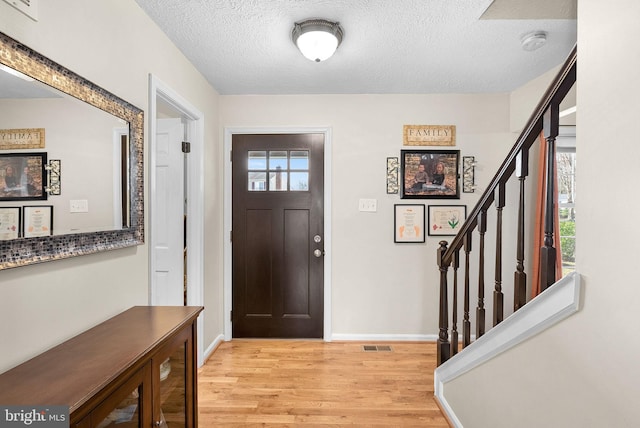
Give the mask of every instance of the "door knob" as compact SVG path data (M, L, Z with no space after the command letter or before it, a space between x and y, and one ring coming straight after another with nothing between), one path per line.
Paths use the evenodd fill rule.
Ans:
M314 253L313 253L316 258L318 258L322 257L323 253L324 252L319 249L314 250Z

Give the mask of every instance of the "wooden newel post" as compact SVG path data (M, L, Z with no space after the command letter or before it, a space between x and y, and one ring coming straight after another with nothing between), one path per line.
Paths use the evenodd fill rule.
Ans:
M447 271L450 262L444 262L444 254L446 253L448 244L447 241L439 241L440 248L437 251L437 259L440 272L440 290L439 313L439 336L437 346L437 365L439 366L450 358L451 354L450 344L448 338L448 302Z
M559 105L553 102L550 107L544 114L543 119L544 136L547 142L546 165L546 180L545 226L545 232L544 243L541 249L540 258L541 267L540 284L540 292L544 291L548 287L555 283L556 249L554 245L555 203L555 144L556 138L559 132Z

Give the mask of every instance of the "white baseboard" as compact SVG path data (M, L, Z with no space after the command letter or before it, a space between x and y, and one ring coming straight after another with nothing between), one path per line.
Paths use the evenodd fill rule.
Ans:
M224 340L224 335L220 334L214 340L205 350L204 352L204 356L203 361L207 361L210 356L214 353L217 348Z
M467 348L444 363L435 370L434 378L435 396L449 419L455 427L463 427L444 396L443 389L444 384L456 378L557 323L578 311L580 303L581 283L579 274L575 272L563 278L485 334Z
M332 341L369 341L373 342L388 341L419 341L432 342L437 341L439 335L435 334L360 334L334 333L330 336Z

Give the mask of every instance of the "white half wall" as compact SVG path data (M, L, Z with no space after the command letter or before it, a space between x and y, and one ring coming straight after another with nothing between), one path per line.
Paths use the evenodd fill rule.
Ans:
M473 383L479 380L472 375L466 378L464 388L455 387L456 379L514 347L556 324L579 310L581 290L580 276L574 272L565 277L533 299L522 308L474 342L460 353L454 356L437 368L434 375L434 388L436 397L449 420L457 427L465 426L461 420L469 422L465 425L496 426L494 421L480 422L477 414L467 411L476 407L481 400L491 400L491 396L480 397L476 396L474 406L468 406L464 401ZM510 411L505 409L504 414L499 416L500 420L511 424ZM448 394L449 389L453 389L453 393ZM454 388L448 388L452 383Z

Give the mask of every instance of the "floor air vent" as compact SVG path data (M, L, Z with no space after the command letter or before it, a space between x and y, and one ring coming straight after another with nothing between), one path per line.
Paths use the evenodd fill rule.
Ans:
M366 352L391 352L392 350L391 346L385 345L363 345L363 351Z

